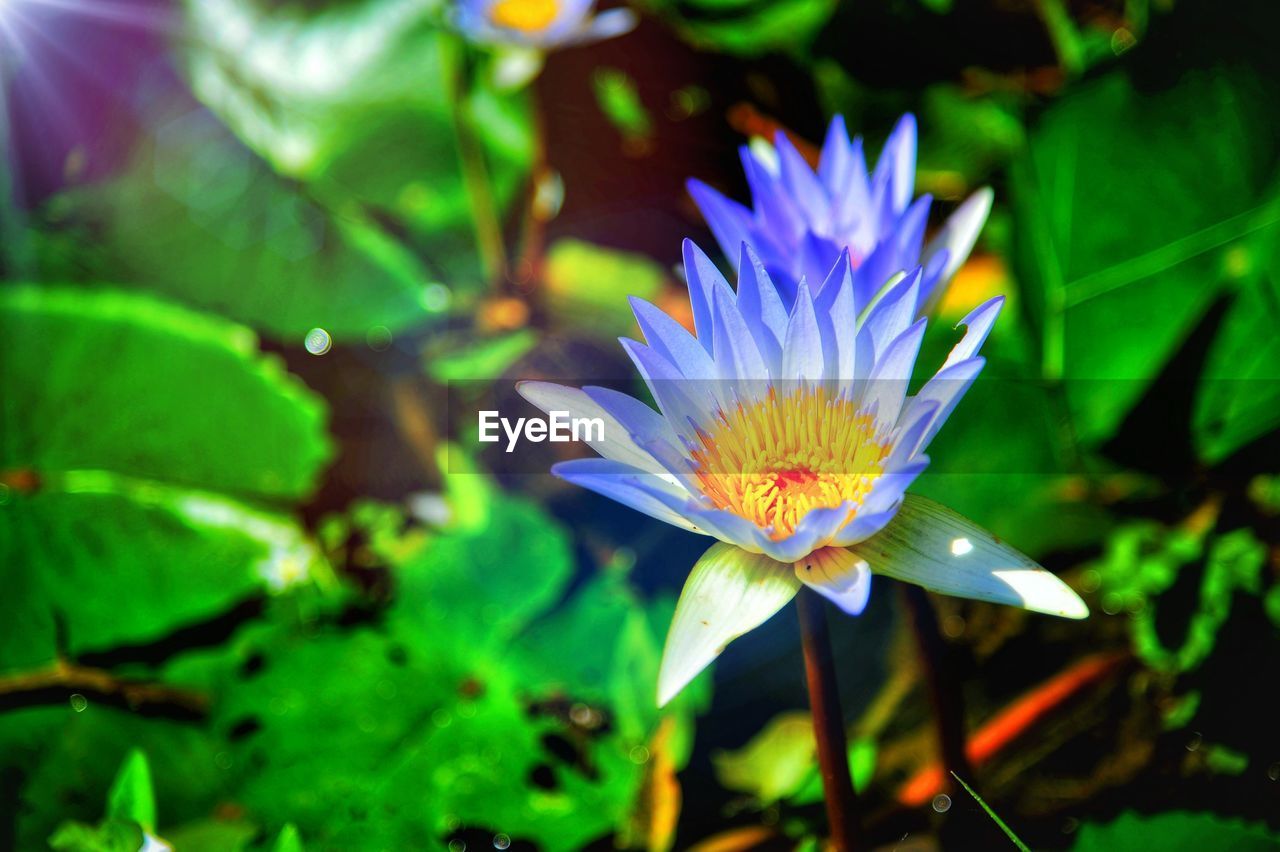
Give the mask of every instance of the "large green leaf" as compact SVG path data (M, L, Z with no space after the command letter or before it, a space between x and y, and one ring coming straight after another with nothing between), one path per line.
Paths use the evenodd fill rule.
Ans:
M1274 332L1280 325L1280 254L1274 228L1266 228L1232 248L1224 258L1226 275L1234 292L1232 302L1209 352L1194 414L1193 433L1203 458L1214 463L1280 425L1280 337Z
M285 372L279 360L261 357L250 331L145 297L101 290L8 286L0 289L0 388L0 471L31 470L39 476L74 470L102 470L174 484L273 499L301 497L309 492L330 453L321 401Z
M670 19L682 36L698 48L713 49L737 55L754 56L776 50L795 50L804 46L813 39L830 17L838 4L832 0L647 0L647 5L656 12Z
M1032 346L1016 305L1006 306L982 351L988 362L979 378L966 393L930 447L931 464L913 488L979 523L1033 556L1084 546L1097 540L1106 528L1104 512L1083 500L1074 461L1076 454L1069 432L1060 428L1056 390L1035 379L1035 371L1027 363ZM938 368L962 332L953 327L960 317L951 316L931 324L919 362L920 370Z
M189 25L204 37L179 46L197 95L223 117L244 141L284 174L303 179L313 178L350 146L377 135L379 120L395 111L442 103L449 93L423 84L440 78L433 21L440 18L443 3L417 0L365 0L355 3L284 6L247 0L184 3Z
M522 632L514 654L532 691L570 696L582 701L609 707L614 714L613 723L622 736L638 741L648 733L658 717L654 690L661 657L661 643L674 612L674 600L659 600L644 606L621 573L615 570L583 586L566 604ZM691 689L682 706L697 707L704 697L701 690Z
M47 238L42 260L46 276L121 282L170 296L300 343L307 331L318 326L337 338L364 338L371 327L383 326L394 331L421 322L430 314L425 293L433 277L414 254L376 224L358 204L322 201L305 187L283 179L234 139L208 112L198 108L163 120L153 139L139 144L128 170L112 179L73 190L52 201L45 215L63 239Z
M159 639L174 628L213 617L256 592L281 587L320 570L320 555L291 519L210 494L96 473L48 478L35 493L14 495L0 510L0 559L7 588L0 609L4 622L19 627L0 636L0 671L29 669L52 661L59 650L73 655Z
M1209 813L1171 811L1147 816L1126 812L1108 824L1087 823L1081 827L1077 841L1072 848L1075 852L1120 852L1124 850L1157 849L1167 852L1198 852L1209 849L1231 850L1235 852L1250 852L1276 849L1280 844L1280 839L1263 825L1255 825Z
M112 292L10 286L0 290L0 441L0 562L7 591L0 605L3 623L19 627L0 637L0 670L24 669L51 662L59 650L73 654L159 639L173 628L214 616L255 591L283 586L317 569L321 557L290 518L226 495L281 501L307 494L329 453L321 404L272 361L259 357L250 332L142 297Z
M59 827L48 839L49 847L60 852L133 852L145 847L146 839L140 827L133 823L109 819L97 825L90 825L78 822L69 822Z
M570 555L563 531L535 508L489 493L483 522L427 535L408 555L384 541L396 582L392 605L375 624L351 628L268 625L246 633L229 650L193 657L170 668L171 679L216 694L212 727L227 738L231 781L254 820L272 826L294 821L304 839L323 848L432 848L455 832L470 830L538 842L544 848L577 848L628 823L646 776L647 747L661 717L653 701L662 624L617 576L594 577L557 609L569 583ZM625 697L642 694L649 698L641 711ZM686 729L676 763L686 760L689 733ZM687 730L689 703L674 712ZM629 669L624 661L637 657L651 664Z
M280 174L306 182L327 198L372 206L395 216L414 234L414 243L434 275L452 286L464 285L481 273L472 230L471 192L462 169L459 132L473 141L485 166L484 189L503 208L522 187L533 156L533 134L524 94L493 91L484 74L468 74L460 43L440 25L452 6L439 0L372 0L324 6L284 5L253 0L185 3L191 27L205 37L182 45L193 90L251 149L269 161Z
M572 572L572 556L565 533L531 505L509 500L479 528L458 530L433 538L411 558L396 566L397 600L391 615L394 624L412 636L424 636L433 644L445 645L455 639L472 651L481 646L504 646L536 615L557 601ZM437 633L443 626L458 623L480 631L477 635Z
M1280 239L1280 197L1275 179L1277 160L1273 145L1278 94L1247 72L1226 66L1207 71L1192 70L1170 88L1143 91L1125 69L1082 85L1045 113L1030 139L1029 152L1013 171L1017 273L1040 323L1043 371L1048 379L1066 379L1066 395L1080 438L1091 443L1107 438L1227 284L1227 261L1243 244Z
M1018 376L998 375L1010 362L994 361L988 368L993 374L981 377L968 392L930 447L931 465L912 490L939 501L992 530L1026 552L1035 555L1086 545L1097 540L1106 529L1106 516L1100 509L1081 499L1079 482L1070 475L1069 455L1054 424L1054 401L1044 388Z
M121 766L134 748L145 752L154 787L161 834L167 836L166 826L204 817L225 794L225 757L219 758L220 745L203 727L128 713L91 702L81 710L69 706L29 709L7 713L0 729L0 758L5 766L21 773L23 782L15 801L14 838L18 849L41 849L55 827L68 818L94 824L104 816L113 784L119 780Z

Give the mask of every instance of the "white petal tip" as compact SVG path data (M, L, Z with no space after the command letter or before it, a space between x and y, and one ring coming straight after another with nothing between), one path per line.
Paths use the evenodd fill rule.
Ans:
M514 384L515 389L519 395L528 401L534 402L534 398L538 395L540 390L546 383L534 380L519 380Z
M656 700L658 709L663 708L677 696L718 656L718 652L709 656L700 655L696 658L687 656L682 658L672 654L664 654L659 674Z
M1090 612L1086 604L1081 600L1078 605L1069 610L1062 613L1063 617L1078 620L1086 619L1090 616Z
M1062 617L1077 620L1082 620L1088 618L1091 614L1089 608L1079 596L1072 592L1070 600L1065 602L1065 605L1058 612L1054 613Z
M1006 571L994 571L993 575L1011 587L1021 600L1021 606L1032 611L1077 620L1087 618L1090 614L1087 606L1081 598L1059 578L1044 569L1030 570L1021 569Z
M907 495L892 522L865 543L853 547L854 552L865 556L875 571L944 594L990 602L1071 619L1084 619L1090 614L1087 605L1065 582L957 513L917 495Z
M719 543L712 546L693 568L678 601L664 649L658 675L657 703L660 708L669 702L717 658L731 641L763 623L794 597L800 584L790 568L761 555L748 553L732 545Z

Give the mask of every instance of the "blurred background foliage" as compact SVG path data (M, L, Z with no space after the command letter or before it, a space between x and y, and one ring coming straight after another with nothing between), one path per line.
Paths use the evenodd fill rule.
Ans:
M968 307L997 292L1012 303L986 348L990 366L940 438L920 487L1042 559L1088 597L1095 617L1068 624L970 602L938 600L941 656L921 663L901 601L884 581L864 617L833 624L851 735L850 758L874 843L996 849L1008 842L969 796L942 779L924 673L941 666L963 695L975 789L1035 849L1267 849L1280 847L1280 729L1275 724L1275 660L1280 658L1280 268L1280 64L1271 3L1194 0L636 0L641 25L623 38L535 58L465 45L443 0L134 0L0 3L0 70L5 110L0 313L0 847L130 851L158 838L177 849L815 849L824 823L795 631L786 614L736 644L695 688L661 713L650 700L673 598L704 541L535 474L575 447L525 447L520 459L474 448L476 407L515 409L514 378L632 382L614 338L635 333L625 296L640 295L679 315L685 294L676 266L682 236L713 246L682 185L693 174L745 199L735 146L784 127L809 154L835 111L877 145L903 110L920 117L919 184L943 213L983 183L996 188L996 210L931 330L925 358L941 358Z

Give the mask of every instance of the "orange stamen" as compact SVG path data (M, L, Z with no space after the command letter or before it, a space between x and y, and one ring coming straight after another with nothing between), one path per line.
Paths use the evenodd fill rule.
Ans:
M498 26L527 33L541 32L554 22L559 13L559 3L555 0L500 0L489 9L489 16L492 23Z
M727 413L721 412L709 431L698 431L701 447L692 451L703 493L719 508L731 511L769 530L776 541L793 534L801 519L813 509L837 507L847 502L859 505L874 485L891 447L877 436L875 420L842 396L831 396L823 386L802 385L796 390L781 394L772 387L762 400L739 404Z

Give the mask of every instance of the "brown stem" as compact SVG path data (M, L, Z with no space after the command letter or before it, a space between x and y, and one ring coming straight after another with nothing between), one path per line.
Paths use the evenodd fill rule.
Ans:
M548 133L547 102L541 90L539 77L529 88L534 148L528 187L528 201L522 228L520 256L512 272L516 283L528 297L537 297L543 292L540 284L543 273L547 224L557 211L546 208L541 191L543 184L552 178L553 172L548 159Z
M808 688L820 770L832 843L836 852L852 852L857 849L857 802L848 764L848 751L843 717L838 694L836 675L825 613L825 603L817 593L803 587L796 597Z
M166 713L177 718L192 719L202 718L208 711L208 698L196 692L163 684L122 678L104 670L59 661L46 668L0 677L0 711L65 702L75 695L83 695L87 699L138 712Z
M902 594L910 614L922 663L922 667L933 708L939 747L943 765L950 777L974 778L973 771L966 752L966 736L963 699L960 682L954 675L954 668L946 664L947 648L938 627L935 611L924 589L910 584L901 584Z

